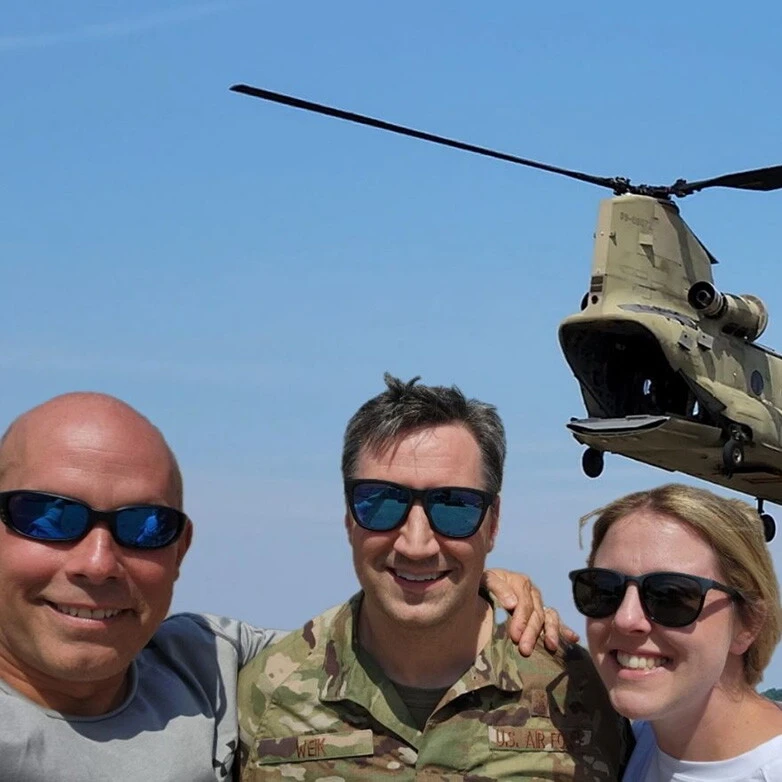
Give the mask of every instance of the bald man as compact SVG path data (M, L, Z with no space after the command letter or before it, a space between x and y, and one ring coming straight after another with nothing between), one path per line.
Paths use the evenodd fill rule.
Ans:
M59 396L18 417L0 441L0 647L0 780L11 782L90 782L94 780L141 782L215 782L231 777L237 739L236 684L238 670L276 637L276 633L224 618L193 614L167 615L179 570L192 539L192 523L182 511L182 480L175 458L158 429L126 403L103 394L78 393ZM515 598L496 576L489 584L505 606L520 598L516 633L529 619L520 645L529 653L543 621L538 594L529 599L527 581L517 583ZM556 616L546 633L551 644L556 638Z
M273 639L274 633L229 620L197 615L166 616L181 564L192 540L192 524L182 512L182 481L176 461L160 432L149 421L118 399L96 394L71 394L55 398L23 415L9 428L0 445L0 610L0 779L18 782L46 780L224 780L230 777L236 740L235 685L238 668ZM124 509L95 515L91 509Z

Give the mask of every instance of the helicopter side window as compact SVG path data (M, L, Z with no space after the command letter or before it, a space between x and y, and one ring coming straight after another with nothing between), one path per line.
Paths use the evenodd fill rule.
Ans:
M750 387L753 393L759 396L762 394L764 387L764 382L762 374L757 370L753 370L750 377Z

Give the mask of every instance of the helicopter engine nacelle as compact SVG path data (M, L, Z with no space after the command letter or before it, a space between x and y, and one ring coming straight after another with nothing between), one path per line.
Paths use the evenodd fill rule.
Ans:
M717 290L712 283L701 280L690 287L687 296L690 305L705 316L722 322L722 332L753 341L762 334L768 324L768 312L765 305L761 299L752 295L744 295L724 294Z

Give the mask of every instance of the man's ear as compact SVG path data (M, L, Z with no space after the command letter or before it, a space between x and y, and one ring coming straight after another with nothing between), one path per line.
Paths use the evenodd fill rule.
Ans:
M353 520L350 512L348 508L346 508L344 516L344 524L348 539L349 543L353 544L352 543L352 537L354 526Z
M179 570L186 554L191 545L193 536L193 525L189 517L186 522L185 527L180 537L175 544L177 548L176 553L176 572L175 579L179 577Z
M490 525L488 545L487 551L489 552L493 550L499 529L501 497L498 495L493 502L491 507L487 513L488 517L488 521Z

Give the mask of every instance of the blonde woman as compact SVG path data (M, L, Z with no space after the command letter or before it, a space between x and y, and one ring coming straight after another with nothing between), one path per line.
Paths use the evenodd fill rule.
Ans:
M782 781L782 710L755 690L780 638L782 618L778 583L757 512L743 501L723 498L701 489L674 484L628 495L598 511L587 567L570 573L577 610L586 615L588 646L615 708L633 721L638 742L624 778L632 782L757 780L763 782Z

